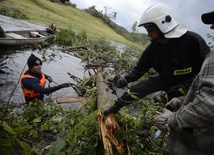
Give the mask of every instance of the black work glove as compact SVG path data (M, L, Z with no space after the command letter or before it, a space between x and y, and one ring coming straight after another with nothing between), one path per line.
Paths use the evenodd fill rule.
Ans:
M52 82L53 82L52 78L50 76L46 75L45 75L47 80L51 83Z
M108 79L106 83L108 87L112 90L113 90L113 80L112 79Z
M127 86L128 83L127 82L125 78L122 77L118 79L108 79L107 84L109 88L113 90L113 87L120 88L125 88L123 87Z
M70 87L72 85L69 83L62 83L64 84L60 84L59 87L62 88Z
M128 84L125 78L123 77L120 78L114 81L114 83L113 83L115 87L119 88L123 88L127 86Z

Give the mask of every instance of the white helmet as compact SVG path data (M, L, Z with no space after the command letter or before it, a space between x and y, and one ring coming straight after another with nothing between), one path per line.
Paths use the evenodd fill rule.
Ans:
M169 32L175 28L178 24L173 18L167 8L163 5L159 5L161 4L157 5L153 5L147 8L143 14L139 22L138 27L143 26L145 27L150 25L151 24L156 24L157 26L160 30L164 34Z

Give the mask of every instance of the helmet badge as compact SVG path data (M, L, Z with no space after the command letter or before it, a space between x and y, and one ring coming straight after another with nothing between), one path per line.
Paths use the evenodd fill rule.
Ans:
M170 15L168 15L166 16L164 21L162 21L162 23L163 25L166 21L167 23L171 22L172 18Z

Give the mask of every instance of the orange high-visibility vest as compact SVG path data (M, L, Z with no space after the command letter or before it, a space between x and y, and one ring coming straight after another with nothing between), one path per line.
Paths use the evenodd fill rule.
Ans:
M31 90L24 88L23 82L22 82L24 78L36 78L36 77L26 74L25 75L26 71L24 74L22 74L20 81L21 86L23 93L24 96L30 98L37 97L35 96L40 96L40 93L38 92L33 91L35 90ZM46 82L46 78L45 78L44 74L42 74L42 78L40 80L39 85L43 87L44 87Z

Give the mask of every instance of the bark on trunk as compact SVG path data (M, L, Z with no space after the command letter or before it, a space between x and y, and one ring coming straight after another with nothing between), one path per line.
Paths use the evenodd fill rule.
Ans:
M111 148L111 143L106 137L106 133L107 133L104 122L103 121L103 115L102 115L100 110L104 107L104 103L110 102L108 101L108 97L106 89L106 84L104 84L104 82L102 74L102 69L100 68L98 68L96 81L97 93L97 108L100 112L98 113L100 113L98 119L98 121L99 123L102 136L103 143L105 151L105 155L113 155L112 146Z
M103 108L105 104L109 104L109 101L106 89L106 84L104 82L102 74L102 69L100 68L98 68L97 75L96 83L97 91L97 108L98 110Z
M114 114L110 114L104 118L103 113L102 115L101 110L106 104L110 104L109 101L108 95L106 90L107 86L104 82L102 74L102 70L100 67L97 72L96 86L97 88L97 101L98 117L98 121L100 128L102 136L103 143L105 151L105 155L113 155L113 152L111 144L114 144L116 148L117 151L122 154L125 152L124 145L123 143L119 143L114 135L113 136L114 130L121 130L121 129L115 118Z

